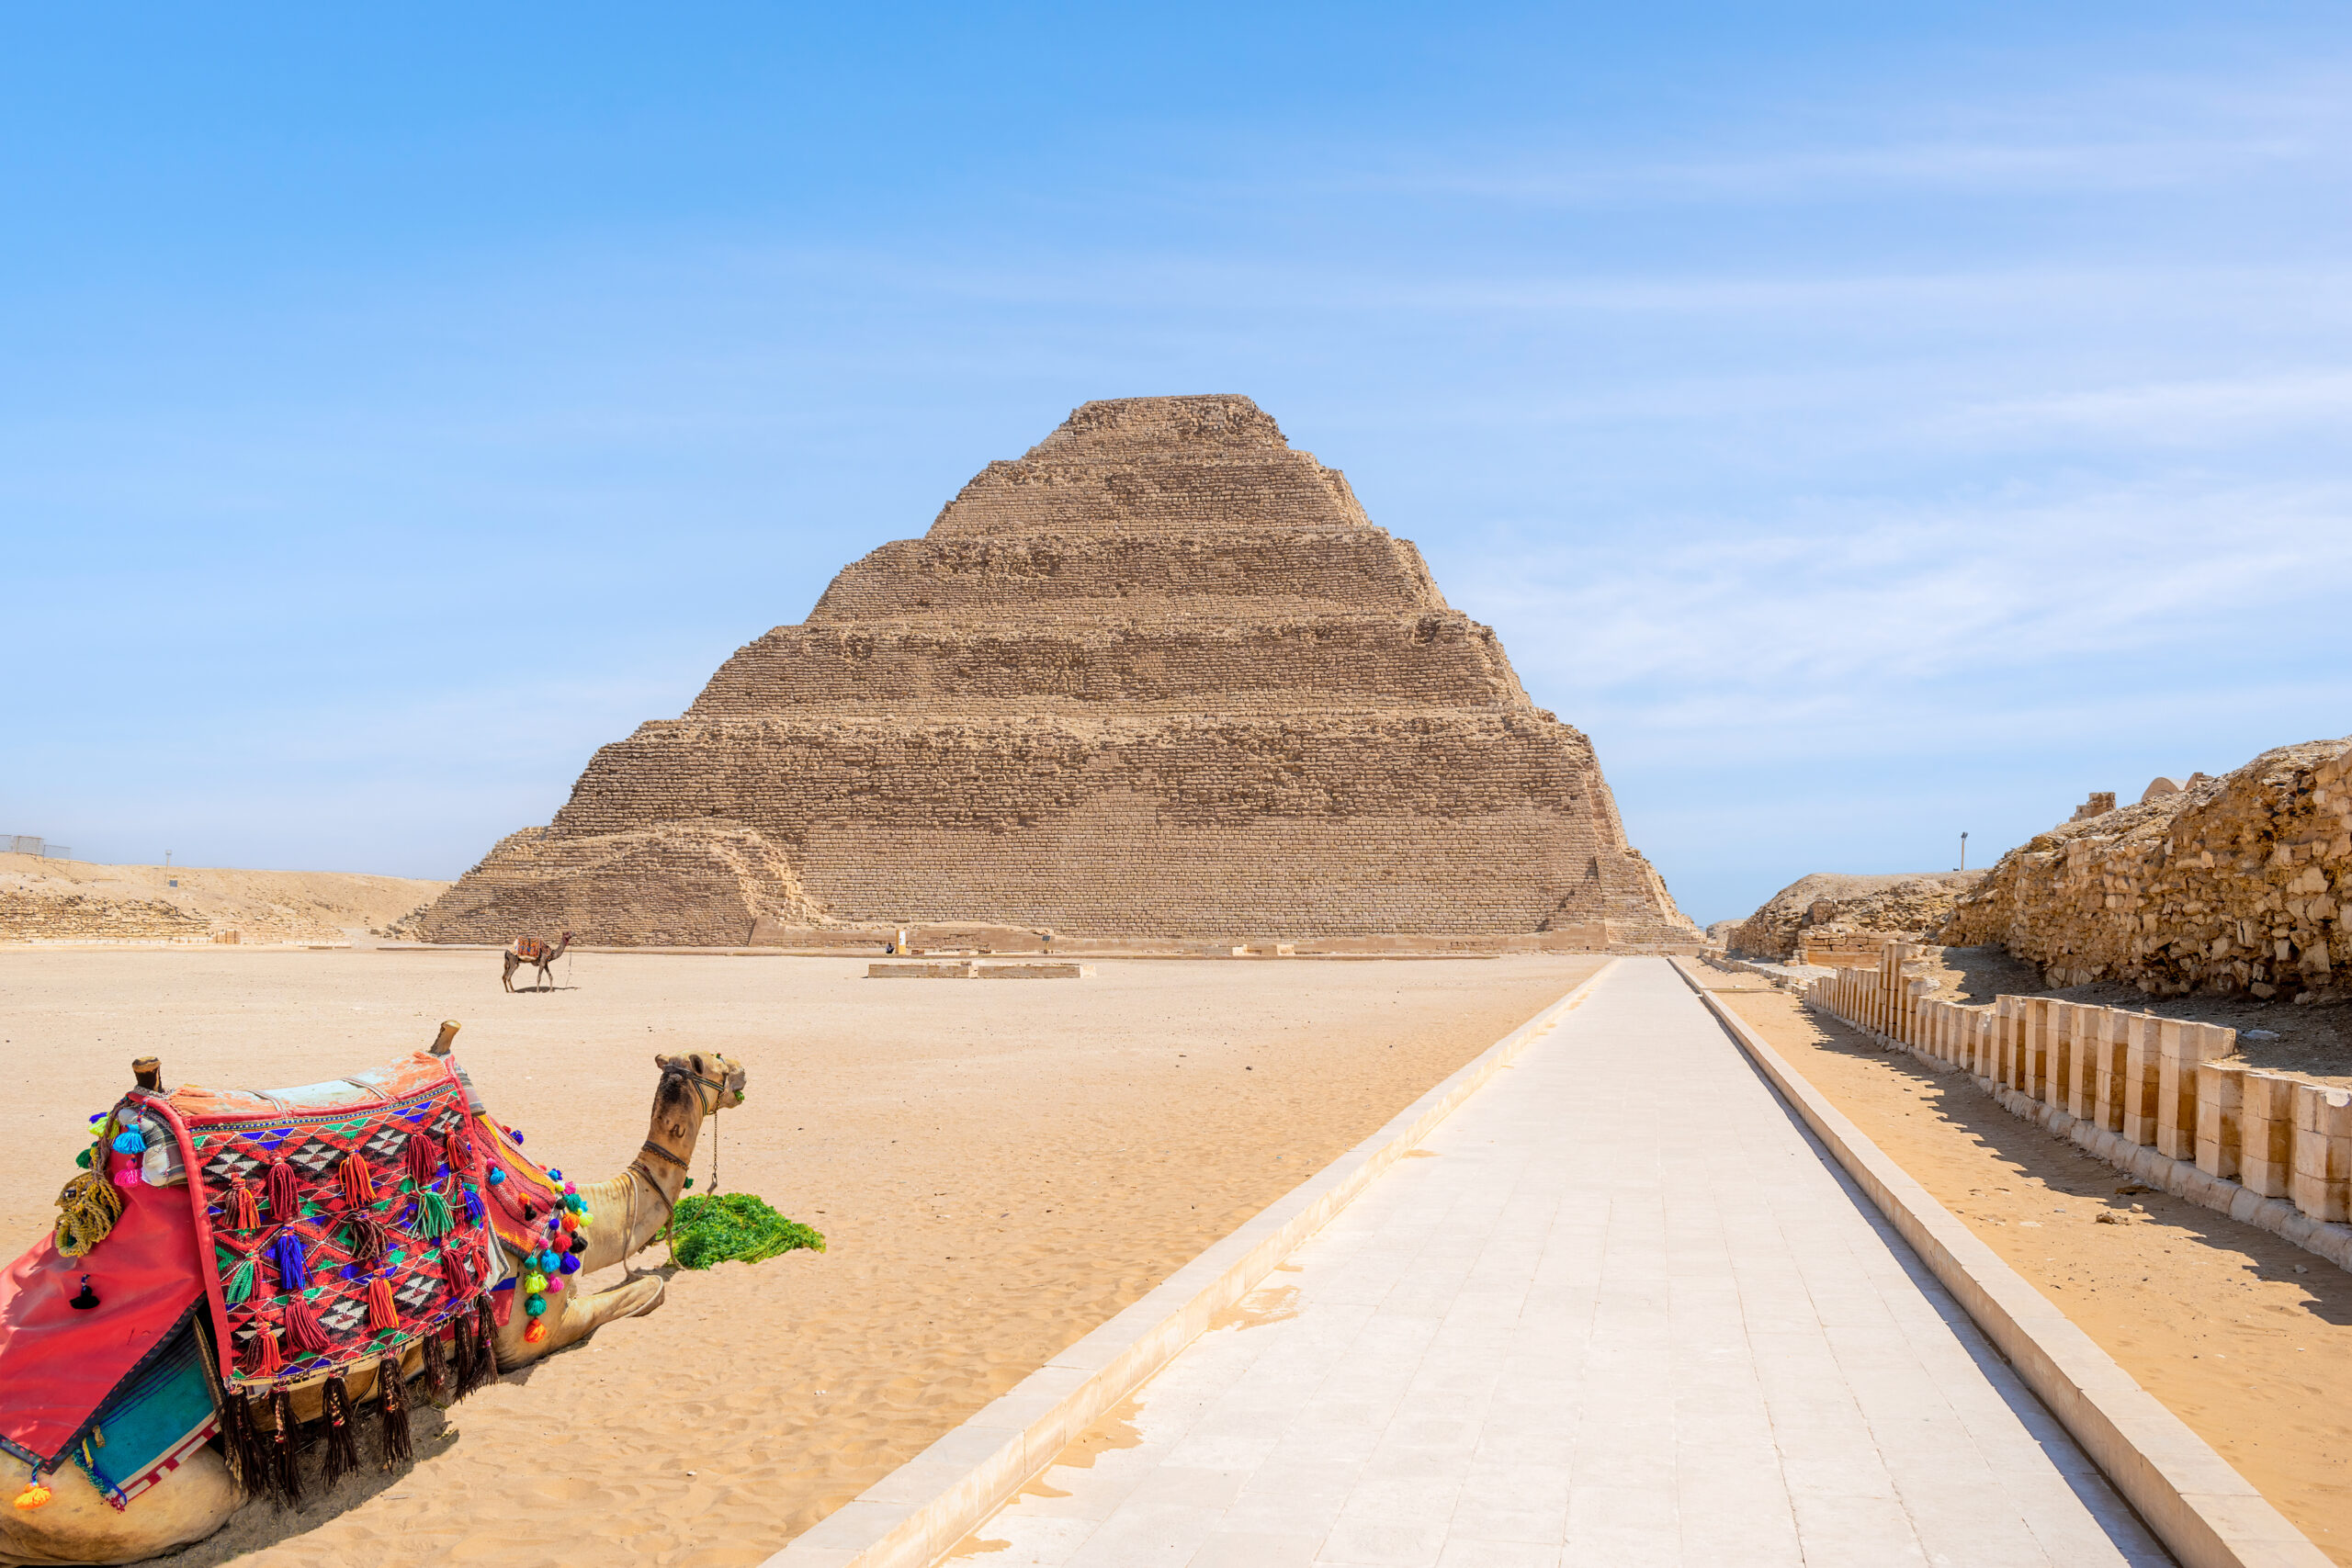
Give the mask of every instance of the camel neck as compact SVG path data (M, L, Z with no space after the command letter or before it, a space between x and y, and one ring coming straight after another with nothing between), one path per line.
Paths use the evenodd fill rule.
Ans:
M583 1189L594 1220L582 1266L592 1270L630 1258L658 1237L685 1188L688 1169L707 1117L698 1096L688 1096L685 1103L664 1107L657 1099L645 1142L673 1156L669 1160L649 1152L639 1154L633 1169Z

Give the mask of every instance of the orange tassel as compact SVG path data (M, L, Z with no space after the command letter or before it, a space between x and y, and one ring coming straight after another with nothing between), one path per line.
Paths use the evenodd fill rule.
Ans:
M368 1293L369 1323L372 1331L381 1332L400 1328L400 1319L387 1275L378 1275L370 1283Z
M535 1318L527 1325L524 1337L526 1342L537 1344L546 1337L548 1332L543 1319Z
M45 1505L51 1500L51 1493L50 1488L39 1481L36 1475L28 1481L26 1489L14 1499L14 1506L20 1510L30 1511Z
M254 1376L261 1378L277 1377L282 1371L283 1364L277 1328L266 1323L257 1325L254 1344L257 1352Z
M347 1202L354 1205L371 1205L377 1199L371 1170L364 1156L355 1150L343 1163L339 1174L341 1189Z
M230 1204L231 1228L242 1231L255 1229L261 1225L259 1201L251 1183L243 1177L232 1178Z

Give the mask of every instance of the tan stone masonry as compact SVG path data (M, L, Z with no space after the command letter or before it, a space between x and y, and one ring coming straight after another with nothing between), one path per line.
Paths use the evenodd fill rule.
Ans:
M680 719L652 721L596 754L552 824L506 839L427 915L435 941L505 941L523 931L573 930L587 942L733 944L762 929L894 929L911 922L984 921L1074 936L1251 939L1583 932L1634 944L1698 941L1655 872L1629 844L1588 739L1529 701L1494 633L1446 605L1415 548L1370 524L1341 475L1287 446L1272 418L1243 397L1198 397L1088 403L1022 459L991 464L944 508L927 537L888 544L841 571L804 625L778 627L737 651Z

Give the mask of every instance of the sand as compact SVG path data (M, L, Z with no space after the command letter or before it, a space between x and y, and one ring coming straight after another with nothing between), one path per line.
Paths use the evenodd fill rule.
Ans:
M126 1087L132 1055L160 1054L168 1080L270 1086L315 1081L427 1044L440 1018L462 1021L458 1051L495 1110L526 1133L530 1151L578 1176L616 1171L644 1136L657 1051L720 1050L749 1068L750 1101L718 1121L720 1184L759 1194L829 1235L830 1251L674 1276L660 1313L619 1325L423 1424L413 1469L363 1477L291 1517L249 1506L220 1536L173 1560L190 1568L214 1563L752 1564L855 1495L1365 1135L1448 1073L1575 985L1601 960L1566 955L1435 961L1101 961L1088 981L865 981L862 960L586 953L567 960L550 994L503 995L493 953L0 950L0 1055L24 1117L0 1154L0 1224L27 1243L49 1222L89 1114ZM710 1186L708 1139L695 1175Z
M2345 1466L2352 1449L2352 1276L2278 1237L2184 1201L2136 1187L2128 1176L2007 1113L1961 1074L1938 1075L1904 1055L1881 1053L1854 1029L1805 1010L1788 995L1760 988L1725 999L1865 1133L2205 1439L2336 1562L2352 1564L2352 1484ZM1716 975L1710 983L1723 992L1762 982Z
M51 898L77 897L111 903L162 903L205 922L208 936L235 931L243 943L345 942L386 930L435 898L451 885L445 882L344 873L119 865L0 852L0 891Z

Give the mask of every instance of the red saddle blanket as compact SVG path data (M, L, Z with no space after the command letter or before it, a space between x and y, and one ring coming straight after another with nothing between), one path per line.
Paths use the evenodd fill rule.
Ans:
M516 941L511 951L525 963L537 964L545 962L552 957L554 950L548 942L536 939L524 938Z

